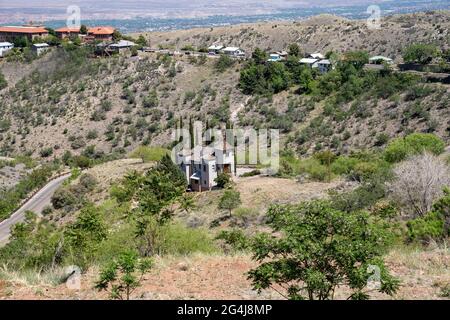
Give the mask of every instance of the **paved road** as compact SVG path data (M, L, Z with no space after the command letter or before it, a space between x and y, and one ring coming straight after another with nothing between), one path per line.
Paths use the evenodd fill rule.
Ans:
M45 207L50 204L51 197L58 188L71 174L66 174L51 181L46 185L9 218L1 222L0 223L0 246L8 241L10 230L11 227L17 223L23 221L25 217L25 212L29 210L34 212L40 214Z

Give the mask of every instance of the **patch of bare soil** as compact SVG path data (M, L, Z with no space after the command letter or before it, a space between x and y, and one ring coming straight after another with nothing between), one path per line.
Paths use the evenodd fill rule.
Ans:
M246 253L236 255L195 255L188 257L171 257L157 258L155 266L143 279L142 286L133 293L133 299L238 299L279 299L283 298L274 290L266 290L259 295L252 289L252 285L245 274L256 265ZM372 294L371 299L443 299L441 288L450 282L450 250L446 249L412 250L406 249L394 250L385 257L389 268L401 281L401 287L398 293L392 298L382 294ZM28 285L18 279L0 282L0 299L108 299L107 294L98 292L92 289L99 270L92 270L82 276L81 290L70 290L63 284L58 286L44 285ZM340 299L346 299L349 294L346 288L338 288L335 298Z

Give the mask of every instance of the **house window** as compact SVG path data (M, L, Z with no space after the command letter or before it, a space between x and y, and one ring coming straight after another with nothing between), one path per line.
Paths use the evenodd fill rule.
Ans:
M205 179L204 182L205 186L207 183L207 181Z
M212 170L215 171L216 169L216 168L215 164L212 164Z
M198 181L196 180L194 180L194 184L198 184Z
M206 172L207 166L205 165L203 165L203 171Z

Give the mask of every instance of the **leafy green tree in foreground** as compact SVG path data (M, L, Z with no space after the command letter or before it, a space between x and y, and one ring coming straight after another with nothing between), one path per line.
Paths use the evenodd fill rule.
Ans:
M114 260L101 271L99 280L95 283L95 288L101 291L104 290L109 292L111 299L129 300L132 293L140 286L143 276L152 266L152 260L148 258L139 258L137 254L131 250L120 255L118 259Z
M268 212L268 223L277 235L262 233L249 241L254 259L261 264L248 273L256 290L282 288L279 293L290 299L299 299L322 300L333 299L336 288L340 286L346 286L352 291L348 299L369 299L369 292L374 290L391 295L395 293L399 285L398 280L391 276L385 266L382 257L388 243L387 224L372 219L366 212L346 213L333 209L328 201L317 200L294 206L285 206L279 205L271 207ZM372 288L368 288L368 284L377 284Z

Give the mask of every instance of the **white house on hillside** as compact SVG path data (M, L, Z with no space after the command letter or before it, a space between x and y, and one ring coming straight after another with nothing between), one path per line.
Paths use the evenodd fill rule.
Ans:
M220 148L204 147L198 146L192 150L185 150L176 154L176 162L184 174L191 190L199 192L203 191L210 190L217 185L215 181L219 173L225 172L232 176L234 175L235 169L234 153L231 147Z
M209 47L208 48L208 53L211 55L219 54L222 49L224 48L224 46L220 44L214 44Z
M237 47L227 47L223 49L222 48L222 52L226 55L237 57L241 57L245 56L245 52L241 49Z
M15 47L14 46L12 43L8 42L0 42L0 57L3 57L4 54Z
M313 53L315 54L310 54L308 57L300 59L299 63L308 66L313 69L318 69L321 74L326 73L333 69L333 66L330 60L325 58L321 53Z

